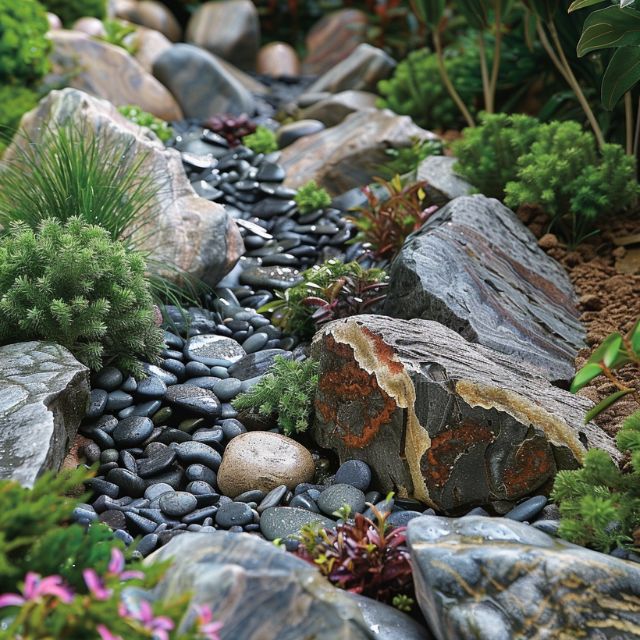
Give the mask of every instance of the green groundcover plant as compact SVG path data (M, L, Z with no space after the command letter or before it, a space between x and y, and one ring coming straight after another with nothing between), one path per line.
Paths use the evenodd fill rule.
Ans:
M80 18L85 17L95 17L103 20L107 15L107 0L40 0L47 10L57 15L61 20L66 28L70 28L73 23Z
M128 40L128 36L136 33L136 27L133 25L120 20L112 19L104 19L103 24L105 31L104 35L99 38L108 43L125 49L129 54L134 55L136 51L136 47L135 43L131 44Z
M275 133L266 127L260 125L256 127L254 132L247 135L242 138L242 144L254 151L256 153L270 153L278 150L278 146Z
M331 202L331 195L323 188L318 186L315 180L311 180L298 189L297 193L294 199L301 214L306 214L330 206Z
M279 426L286 435L302 432L308 428L313 410L313 403L318 382L318 362L312 359L302 361L292 360L279 356L274 359L274 364L269 373L247 392L240 395L232 403L234 408L240 411L251 410L264 417L277 416Z
M154 312L148 284L145 278L145 263L140 255L127 250L122 243L112 240L104 229L84 222L77 217L63 223L54 219L44 220L35 231L20 223L13 223L7 233L0 237L0 343L14 342L37 339L50 340L66 347L83 363L95 370L110 363L132 373L142 374L139 358L156 362L163 347L163 333L154 323Z
M162 142L167 143L173 136L173 131L170 125L166 122L141 109L140 107L133 105L119 106L119 112L132 122L140 126L148 128L155 133Z

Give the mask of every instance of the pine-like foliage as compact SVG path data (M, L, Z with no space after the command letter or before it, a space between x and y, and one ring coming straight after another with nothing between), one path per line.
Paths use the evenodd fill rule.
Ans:
M559 534L571 542L606 552L618 547L633 544L640 545L640 412L636 412L626 419L616 439L618 447L622 452L629 452L630 460L623 470L619 469L607 453L597 449L590 450L586 455L584 468L574 471L560 471L556 477L552 497L559 505L561 516Z
M512 115L500 114L481 114L479 126L464 129L463 137L452 145L453 152L458 160L454 170L474 185L480 192L488 197L503 199L505 185L510 181L516 179L518 170L518 159L529 151L541 125L535 118L519 114Z
M323 188L318 186L315 180L311 180L297 190L298 191L294 199L301 214L306 214L327 207L331 204L331 197L327 191Z
M313 408L313 403L318 382L318 362L312 359L302 361L290 360L279 356L274 359L274 364L269 373L247 392L240 395L232 403L237 410L252 410L267 418L277 414L279 426L286 435L304 431L308 428Z
M108 233L98 226L88 225L78 218L72 218L65 225L54 219L44 221L36 232L17 222L0 241L0 343L37 339L50 340L65 346L83 363L95 370L109 363L133 373L141 373L140 357L156 362L163 347L162 331L155 326L152 302L144 272L146 264L140 255L127 251L121 243L111 240Z

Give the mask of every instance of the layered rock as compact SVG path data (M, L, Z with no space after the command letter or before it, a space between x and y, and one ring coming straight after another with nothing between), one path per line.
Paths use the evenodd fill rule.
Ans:
M375 108L377 96L371 92L347 90L336 94L319 101L302 111L303 118L319 120L328 127L332 127L339 124L348 116L356 111Z
M526 366L535 367L550 381L569 380L574 376L574 359L584 340L584 330L579 320L573 288L563 268L540 249L534 236L509 209L496 200L478 195L458 198L432 216L422 228L408 240L391 268L389 292L383 313L396 317L435 320L458 332L465 338L517 358Z
M44 471L59 469L84 416L89 396L89 378L88 369L77 361L68 350L56 344L33 341L0 347L0 479L12 479L30 488Z
M246 114L252 115L255 110L255 103L251 94L225 67L214 55L193 45L183 44L176 44L162 53L155 61L153 68L154 75L167 87L175 97L187 118L205 119L217 113Z
M244 70L254 70L260 41L260 26L258 14L254 3L249 0L221 0L223 1L207 2L201 5L194 14L189 23L186 34L187 42L197 45L211 52Z
M333 586L310 564L277 548L271 543L250 535L217 531L199 534L189 533L180 535L148 558L147 562L162 562L173 558L174 563L154 592L156 598L165 599L183 596L185 592L191 592L193 604L206 604L212 609L214 619L223 622L221 640L246 640L260 638L266 640L308 638L316 640L396 640L428 640L427 632L409 617L385 605L349 594Z
M475 191L473 186L454 172L453 168L458 159L449 156L435 155L425 158L416 169L416 181L426 183L426 191L429 203L439 206L443 206L455 198L471 195Z
M591 402L556 388L521 361L469 342L437 322L421 320L408 321L379 316L363 315L331 323L315 337L311 354L319 360L319 384L315 402L316 416L314 435L319 445L337 452L341 461L358 458L368 463L379 486L385 491L396 490L400 496L411 496L447 513L457 513L474 506L512 502L546 486L559 469L576 468L583 459L587 446L597 446L620 458L610 438L595 425L582 423Z
M640 638L640 567L636 564L559 541L527 525L509 520L476 516L454 519L426 516L411 521L408 526L408 539L418 602L429 625L439 640L454 638L473 638L479 640L500 640L544 638L561 638L624 639Z
M107 100L117 106L134 104L164 120L180 120L183 116L181 109L169 91L155 78L144 70L140 64L122 48L90 38L79 32L58 30L50 32L49 37L52 42L53 50L50 57L52 61L54 75L64 78L68 86Z
M335 93L348 90L375 91L378 81L385 79L390 76L396 65L395 60L384 51L363 42L350 55L322 75L308 90L311 93L327 91Z
M244 250L242 239L237 227L222 205L210 202L196 195L184 172L180 154L176 150L167 149L152 133L133 124L120 115L113 105L73 89L51 92L35 109L24 116L22 126L29 140L36 144L46 133L45 122L54 128L66 122L71 122L90 131L98 131L116 144L125 145L129 151L123 161L140 162L139 173L153 180L158 190L147 206L148 216L142 225L138 223L132 235L138 247L150 255L150 267L170 278L180 277L170 266L175 265L181 270L214 285L232 268ZM3 160L10 161L15 152L15 145L24 144L24 140L18 136L4 154Z
M410 147L414 139L435 139L436 135L415 125L409 116L399 116L388 110L369 109L353 113L339 125L300 139L285 149L282 153L280 161L287 173L285 185L296 189L313 179L333 195L370 183L379 173L379 167L389 160L385 150L392 148Z

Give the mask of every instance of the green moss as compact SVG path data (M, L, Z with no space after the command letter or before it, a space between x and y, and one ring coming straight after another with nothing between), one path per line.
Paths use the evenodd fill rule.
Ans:
M7 143L9 142L19 127L20 121L23 115L32 109L37 105L39 97L36 92L24 86L5 85L0 87L0 138Z
M323 188L318 186L313 179L298 189L298 191L294 199L301 214L306 214L327 207L331 204L331 195Z
M35 231L17 222L0 240L0 344L38 339L54 341L66 347L83 363L96 371L106 364L112 364L132 373L142 374L139 356L155 363L163 347L163 332L155 326L152 302L145 276L145 263L140 255L126 250L120 242L112 240L104 229L84 223L80 218L72 218L65 224L53 219L45 220Z
M270 153L278 150L278 146L275 133L266 127L262 126L258 126L255 131L255 132L242 138L242 144L251 149L257 153Z
M161 141L165 143L173 137L173 130L169 124L162 120L143 110L139 107L134 105L119 106L119 112L132 122L140 126L148 128L156 134Z
M64 25L68 28L78 19L84 17L95 17L101 19L107 18L107 0L41 0L47 11L54 13L60 18Z

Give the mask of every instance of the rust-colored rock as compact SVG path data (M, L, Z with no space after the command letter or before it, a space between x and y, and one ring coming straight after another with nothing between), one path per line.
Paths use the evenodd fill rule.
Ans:
M68 86L107 100L117 106L135 104L156 116L166 120L182 120L182 113L176 101L167 89L156 79L142 68L139 63L122 48L90 38L79 32L59 30L50 32L53 49L51 56L54 74L65 78L69 77Z
M588 446L600 447L619 457L611 439L593 424L581 424L591 402L551 386L544 378L526 369L519 361L481 346L468 343L456 333L433 321L392 319L384 316L363 315L331 323L313 340L312 355L320 360L319 385L316 397L315 437L319 445L337 451L341 461L358 458L368 462L381 489L418 499L439 510L452 514L497 501L513 501L543 488L559 469L577 468Z

